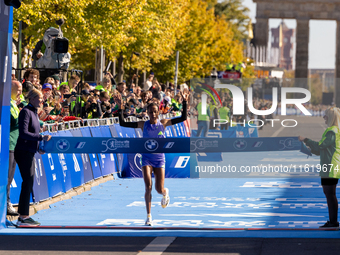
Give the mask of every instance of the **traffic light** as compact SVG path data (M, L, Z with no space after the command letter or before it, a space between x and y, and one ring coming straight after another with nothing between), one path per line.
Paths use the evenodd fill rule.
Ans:
M21 1L19 0L4 0L5 4L5 5L14 7L14 8L18 9L21 5Z

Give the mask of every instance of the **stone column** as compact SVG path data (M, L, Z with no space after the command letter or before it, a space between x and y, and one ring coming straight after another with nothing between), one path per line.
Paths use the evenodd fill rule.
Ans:
M309 19L297 19L296 36L296 50L295 71L295 78L300 79L296 81L299 87L303 87L308 88L307 86L308 70L308 55L309 33ZM306 80L304 81L300 78L305 78Z
M257 48L260 49L261 46L265 46L266 47L268 43L268 37L269 29L268 18L264 18L256 17L255 32L255 43ZM263 57L266 59L266 55L265 52ZM259 53L261 52L259 51L258 51Z
M337 107L339 107L340 105L340 21L337 21L336 34L336 52L335 71L335 92L334 101Z

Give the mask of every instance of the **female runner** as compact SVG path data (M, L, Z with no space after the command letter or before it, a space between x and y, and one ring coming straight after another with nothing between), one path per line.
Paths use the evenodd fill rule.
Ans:
M152 173L154 173L155 179L155 186L157 193L164 195L161 201L161 205L164 209L169 204L170 200L168 188L164 188L165 168L165 157L164 153L142 153L142 170L145 187L145 199L147 214L145 225L152 226L151 205L152 177ZM165 138L165 130L167 126L173 125L185 121L187 118L187 101L190 94L183 94L183 107L182 116L174 119L165 119L159 120L159 106L153 102L147 106L147 113L149 117L149 121L129 122L125 122L123 113L124 107L121 102L121 95L118 94L119 113L119 122L122 127L141 128L143 132L143 138Z

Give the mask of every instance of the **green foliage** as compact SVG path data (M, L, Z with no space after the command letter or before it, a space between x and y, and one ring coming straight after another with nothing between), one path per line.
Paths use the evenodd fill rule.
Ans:
M62 27L64 35L70 42L69 50L72 55L71 66L86 69L94 68L94 53L96 48L102 45L106 52L106 57L112 60L122 55L124 59L124 69L130 69L130 57L133 52L140 52L140 57L133 56L131 67L149 71L154 70L159 79L164 81L173 79L175 68L175 62L176 50L180 51L179 74L180 83L193 77L209 75L213 66L222 71L227 62L239 62L243 60L243 46L240 40L243 38L242 24L247 21L246 10L237 0L218 3L214 0L207 1L199 0L62 0L28 0L22 2L22 7L14 11L14 38L17 38L18 21L24 21L23 33L24 37L23 50L27 49L32 50L37 42L42 38L45 31L49 26L57 27L54 21L64 17L65 23ZM225 7L225 2L230 2L230 6ZM230 13L234 11L234 16Z
M235 38L239 40L246 39L248 35L249 24L250 22L250 18L248 14L250 10L242 4L242 0L224 0L215 4L214 7L215 15L221 17L227 21L231 26L232 30L235 34Z

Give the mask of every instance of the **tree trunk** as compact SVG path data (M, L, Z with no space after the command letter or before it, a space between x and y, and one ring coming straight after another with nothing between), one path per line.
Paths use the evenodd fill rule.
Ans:
M117 78L118 82L122 82L123 81L124 73L124 58L122 53L120 53L118 60L118 76Z

